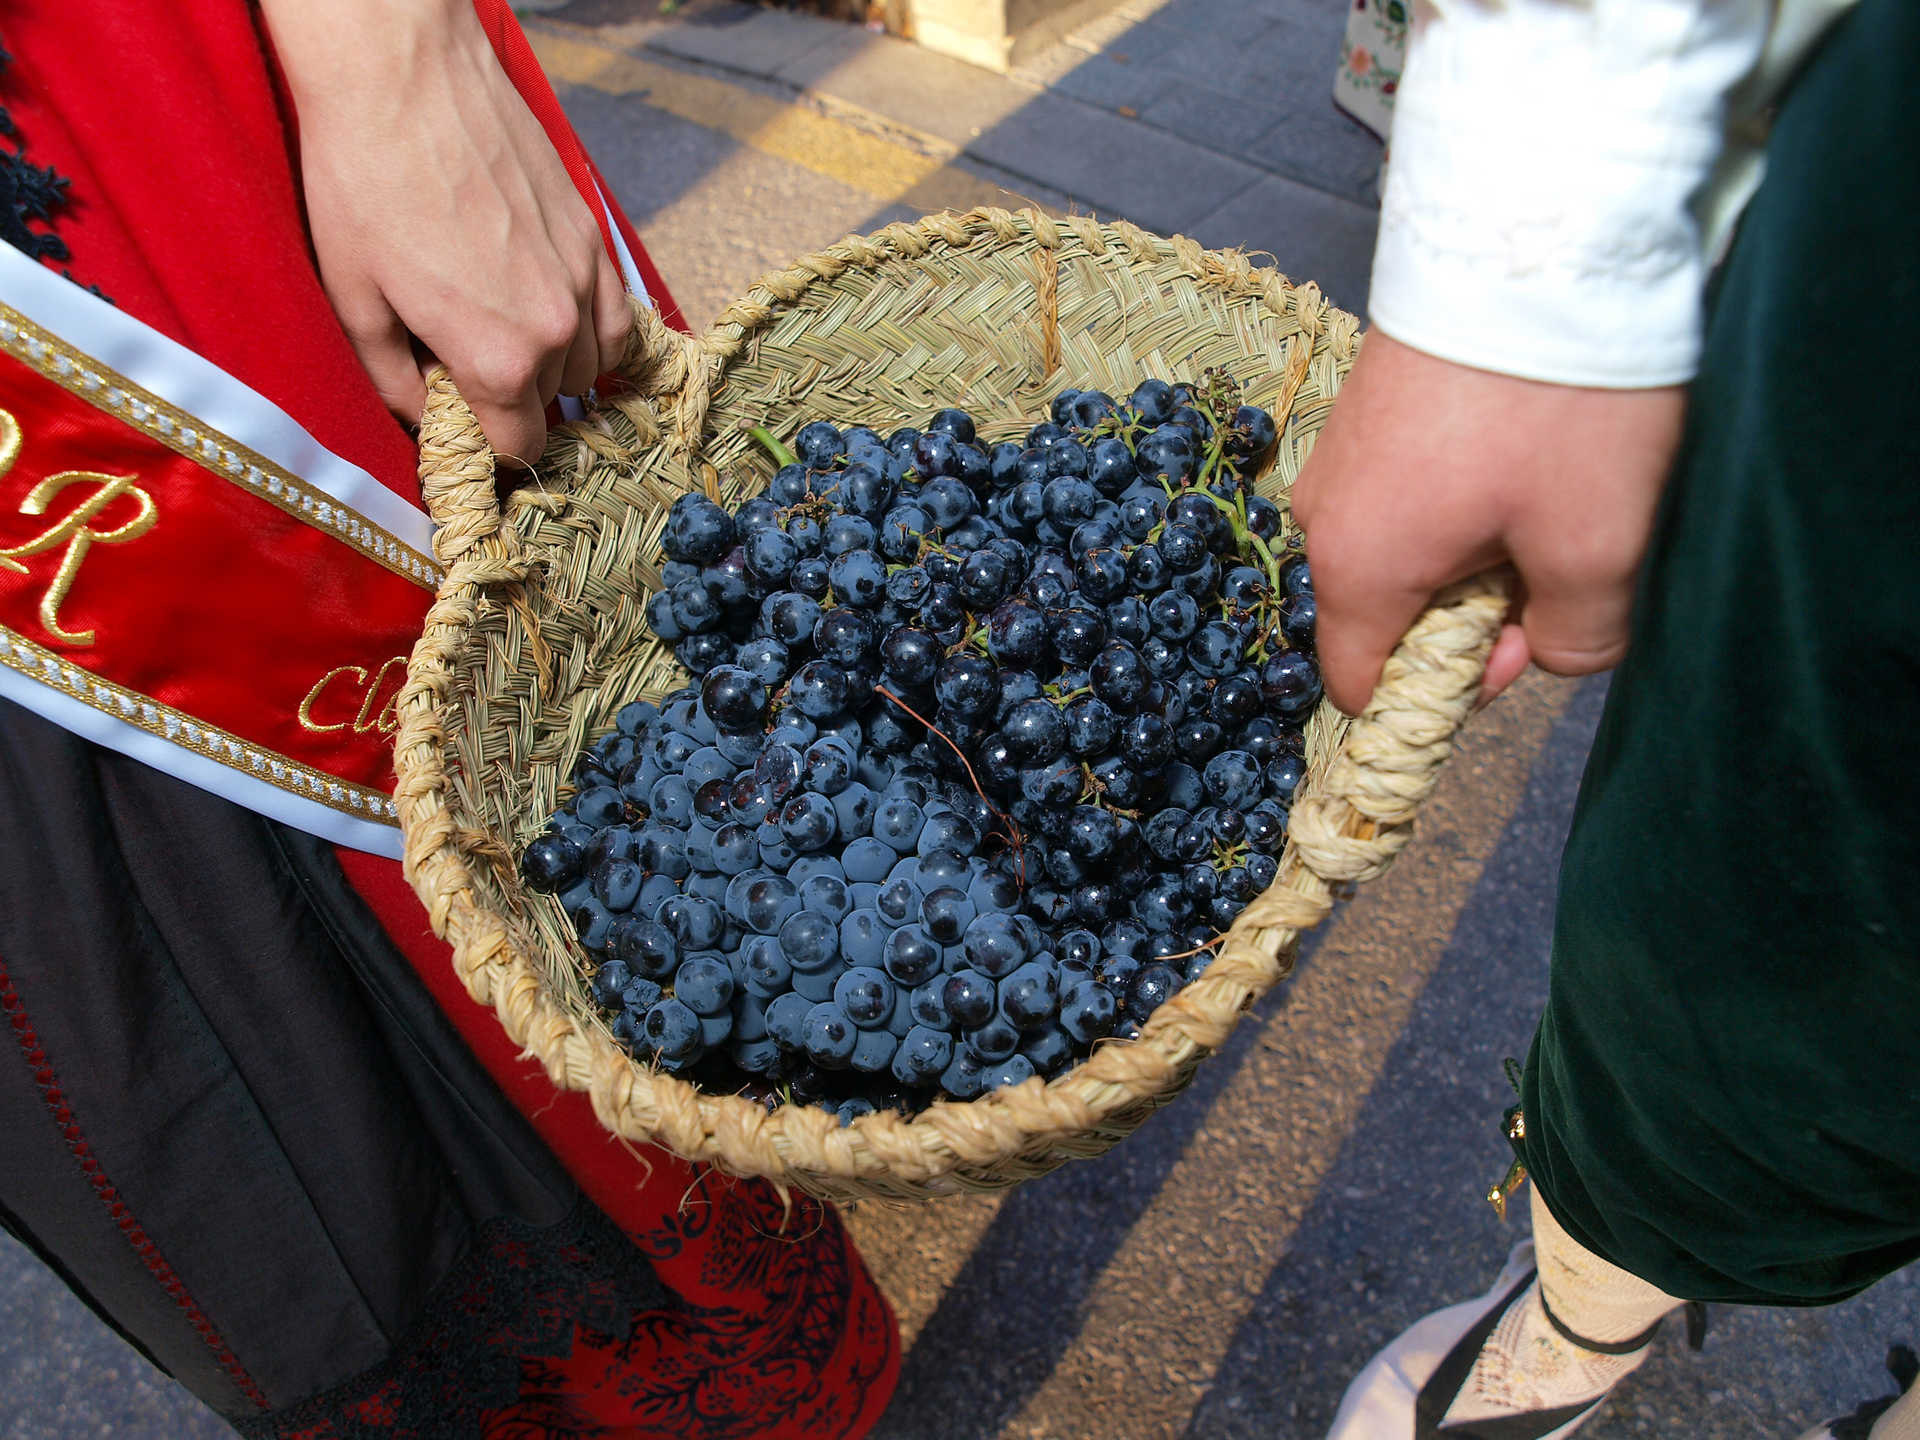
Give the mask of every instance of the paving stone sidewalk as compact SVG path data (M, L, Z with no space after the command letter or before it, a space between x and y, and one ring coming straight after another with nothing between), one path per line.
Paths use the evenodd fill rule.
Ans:
M526 23L591 29L600 42L785 88L844 115L856 116L1005 180L1065 194L1081 210L1199 239L1203 244L1268 252L1290 277L1315 280L1338 305L1363 313L1377 210L1378 139L1334 106L1330 91L1348 11L1344 0L1126 0L1069 34L1011 75L999 75L858 26L729 0L692 0L667 17L649 0L543 0Z

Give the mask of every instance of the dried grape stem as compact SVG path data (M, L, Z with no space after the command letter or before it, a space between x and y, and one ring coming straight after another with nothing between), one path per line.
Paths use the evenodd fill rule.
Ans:
M926 727L929 732L938 736L951 748L961 761L976 793L1006 828L1010 840L1021 854L1023 871L1021 881L1024 889L1024 837L1018 825L992 801L985 791L964 751L942 730L883 684L876 682L873 688Z
M1223 933L1206 943L1183 952L1157 957L1154 963L1163 963L1167 961L1191 958L1204 952L1213 949L1223 943L1227 937Z

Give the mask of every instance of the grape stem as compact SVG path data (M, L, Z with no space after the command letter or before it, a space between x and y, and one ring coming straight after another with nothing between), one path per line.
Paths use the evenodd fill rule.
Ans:
M748 431L749 435L763 447L780 467L799 463L798 455L782 442L766 426L755 426Z
M1213 949L1222 944L1227 937L1224 932L1212 940L1187 951L1156 957L1155 963L1191 958L1202 953Z
M922 715L888 687L876 681L872 688L906 712L949 746L960 760L976 793L1003 825L1019 859L1020 873L1018 880L1021 890L1025 891L1024 870L1024 837L1017 823L997 806L986 793L964 751L939 727Z

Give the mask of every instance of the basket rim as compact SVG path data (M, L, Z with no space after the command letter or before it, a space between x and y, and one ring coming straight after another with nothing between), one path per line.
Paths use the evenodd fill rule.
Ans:
M1038 1077L964 1101L940 1099L911 1118L884 1111L845 1124L818 1107L787 1103L772 1112L744 1096L709 1093L624 1051L602 1027L583 1025L555 998L527 952L527 927L489 905L474 884L477 842L450 814L441 707L456 703L457 665L481 590L530 572L492 498L491 456L449 382L439 381L422 432L422 475L447 542L448 575L410 662L395 753L406 870L474 998L493 1005L512 1038L541 1060L557 1085L587 1091L604 1126L624 1138L662 1143L684 1157L836 1198L909 1197L1016 1183L1076 1156L1102 1152L1182 1088L1200 1059L1218 1048L1241 1014L1286 975L1299 936L1327 915L1340 888L1381 871L1405 842L1408 827L1469 707L1505 602L1498 581L1468 582L1425 612L1394 656L1366 713L1345 730L1296 800L1278 878L1238 918L1208 969L1156 1010L1137 1041L1098 1044L1089 1058L1050 1081ZM706 415L733 362L804 295L855 267L873 268L949 248L1029 240L1048 249L1072 245L1145 263L1176 262L1191 279L1263 300L1275 315L1296 317L1305 343L1276 417L1284 428L1310 358L1325 345L1343 372L1357 344L1358 322L1237 251L1208 251L1185 237L1162 238L1121 222L984 210L899 223L829 248L761 278L699 337L678 337L647 311L636 326L635 393L669 410L666 436L693 472L710 443Z

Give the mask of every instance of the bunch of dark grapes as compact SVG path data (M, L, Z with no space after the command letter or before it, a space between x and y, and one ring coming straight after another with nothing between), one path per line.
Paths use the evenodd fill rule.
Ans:
M801 429L765 493L730 511L697 494L680 497L666 520L662 582L646 613L695 682L658 704L634 702L575 765L573 798L523 853L525 881L557 895L596 965L592 989L631 1051L710 1087L826 1105L845 1118L1059 1074L1107 1036L1134 1037L1154 1009L1199 974L1240 910L1273 881L1304 762L1303 727L1321 696L1308 565L1283 539L1283 513L1251 487L1276 438L1272 418L1211 372L1195 387L1148 379L1123 404L1098 391L1065 391L1022 441L986 444L958 409L889 435L817 421Z

